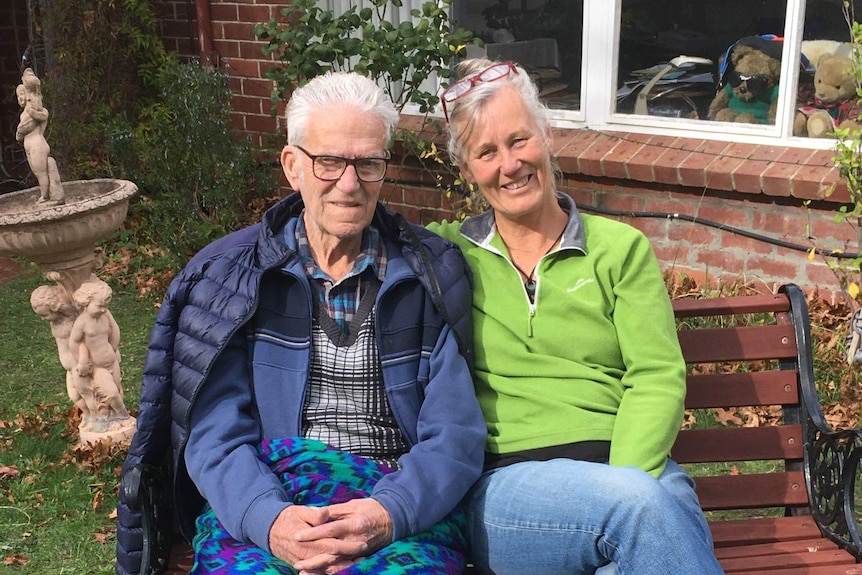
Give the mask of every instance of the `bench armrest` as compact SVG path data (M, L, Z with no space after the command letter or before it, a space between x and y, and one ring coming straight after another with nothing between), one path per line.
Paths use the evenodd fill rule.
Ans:
M809 484L811 506L814 518L821 530L826 535L853 554L857 559L862 558L862 538L856 516L855 492L856 480L860 473L860 459L862 459L862 430L827 431L812 425L809 429L809 440L806 451L806 474Z
M154 575L162 573L167 566L173 539L173 513L170 486L170 473L166 466L142 465L135 465L126 470L122 477L121 486L126 504L132 510L140 513L143 542L140 574L145 575Z

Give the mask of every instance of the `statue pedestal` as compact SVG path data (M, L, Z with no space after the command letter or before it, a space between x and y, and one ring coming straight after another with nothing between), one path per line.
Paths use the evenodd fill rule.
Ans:
M114 443L120 443L130 441L136 431L136 419L130 416L125 419L105 422L105 424L95 424L92 422L82 422L79 426L79 445L92 444L96 444L108 440Z

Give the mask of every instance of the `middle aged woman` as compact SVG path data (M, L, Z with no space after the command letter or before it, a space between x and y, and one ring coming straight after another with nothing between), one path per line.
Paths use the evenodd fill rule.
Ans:
M525 70L512 63L470 59L459 66L459 79L440 96L449 125L449 154L467 180L479 189L492 209L468 220L428 226L461 247L475 275L474 299L475 383L489 432L484 474L469 494L468 512L473 561L480 570L498 575L541 573L545 575L590 573L613 562L619 575L686 574L710 575L723 573L712 552L712 541L690 477L668 456L684 416L685 368L676 334L672 311L660 269L647 239L635 228L610 219L580 214L571 198L556 191L551 156L552 136L546 110Z

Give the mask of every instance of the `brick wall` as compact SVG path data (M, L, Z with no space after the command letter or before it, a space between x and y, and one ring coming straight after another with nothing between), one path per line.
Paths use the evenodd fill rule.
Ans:
M256 40L253 31L255 24L267 21L271 18L280 18L279 9L288 4L288 0L239 0L231 1L209 0L210 27L202 32L212 44L212 53L203 54L203 59L217 65L229 75L229 84L234 93L231 124L238 132L250 136L254 145L261 147L281 146L280 142L274 137L279 127L278 119L271 116L272 105L270 98L272 83L263 76L266 69L272 66L272 60L263 56L261 49L264 43ZM195 3L182 0L151 0L160 15L161 31L167 47L186 57L201 57L197 14L195 10ZM283 115L283 104L278 112Z
M774 283L793 281L807 287L817 286L828 291L838 289L838 280L822 258L809 259L806 249L812 246L829 250L858 251L852 228L834 223L834 214L847 196L845 189L827 197L831 184L838 182L830 152L771 146L762 146L629 134L625 135L575 130L554 130L563 175L562 189L572 195L580 205L626 212L678 213L687 218L704 220L749 231L778 242L801 246L802 250L790 249L699 223L664 217L620 217L648 234L664 267L699 277L747 278L768 288ZM278 11L289 0L209 0L211 23L208 30L213 52L204 58L221 66L229 75L234 95L232 124L239 132L250 135L257 145L278 149L281 144L271 136L277 132L278 122L270 116L270 82L262 78L271 61L263 57L253 33L254 24L279 16ZM453 204L430 184L415 184L422 180L429 181L427 173L399 166L396 160L388 175L395 181L384 188L382 199L414 221L422 223L453 215ZM168 46L186 56L200 56L196 12L183 0L152 0L161 15L162 33ZM407 118L404 125L415 125L415 119Z
M836 224L835 216L847 191L839 186L828 199L826 195L838 178L830 165L831 154L820 151L792 152L798 164L792 177L776 178L771 187L763 177L753 178L762 182L757 190L746 188L754 165L765 173L773 173L781 163L768 160L762 165L749 157L762 155L763 150L749 149L743 159L734 158L727 142L721 146L707 140L699 143L713 155L712 161L678 155L675 167L660 159L667 153L678 154L678 148L661 139L650 151L630 150L627 154L604 142L600 151L574 142L579 139L595 138L595 134L572 130L555 134L569 139L557 145L559 164L564 168L560 189L573 197L584 212L593 212L620 219L642 230L649 237L664 268L704 281L730 283L743 278L766 290L785 282L794 282L807 288L818 287L825 294L840 291L840 283L825 257L817 255L809 259L810 248L856 252L855 230L848 224ZM388 174L397 182L384 189L384 201L414 221L424 223L451 216L454 204L430 185L420 186L414 183L429 176L418 169L395 165ZM701 183L679 184L681 171ZM737 169L729 171L719 169L730 161ZM577 159L591 158L586 165L578 167ZM798 196L779 191L797 188ZM743 170L747 175L740 179L736 170ZM687 145L693 149L699 144L690 140ZM702 184L713 177L713 187ZM756 236L747 238L734 230Z

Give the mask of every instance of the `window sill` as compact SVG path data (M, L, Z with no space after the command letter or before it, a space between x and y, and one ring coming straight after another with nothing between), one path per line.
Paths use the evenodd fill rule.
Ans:
M619 132L555 128L553 132L555 153L563 175L601 177L664 185L792 198L800 200L822 200L838 203L849 203L849 193L833 162L834 150L814 149L704 139ZM403 115L399 128L416 132L422 128L422 116ZM445 150L445 136L427 128L417 135L432 140Z
M790 197L803 200L827 200L840 203L849 201L849 194L833 162L834 150L800 148L620 132L601 132L585 130L554 129L555 149L560 167L564 174L574 174L725 191Z

